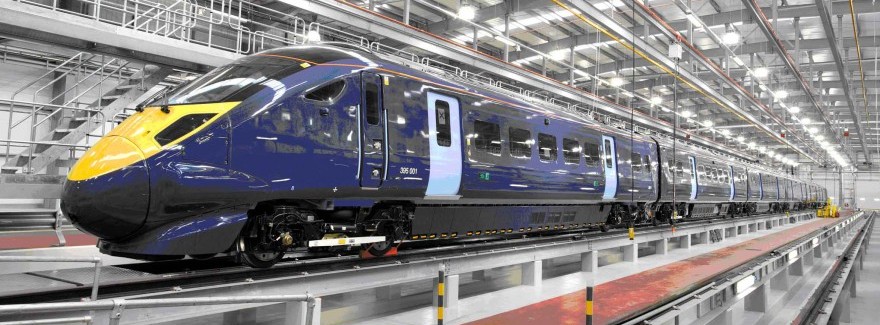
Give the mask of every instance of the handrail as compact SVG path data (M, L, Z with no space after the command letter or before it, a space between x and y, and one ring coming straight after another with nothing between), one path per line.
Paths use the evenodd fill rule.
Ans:
M66 241L62 229L64 222L63 214L59 211L46 211L51 212L52 216L28 214L24 216L17 216L13 213L12 215L0 215L0 231L15 230L15 231L26 230L34 230L53 229L59 243L51 246L55 247L61 247L66 246Z
M306 317L302 320L304 324L311 325L315 316L318 299L321 299L309 294L301 295L281 295L240 297L242 296L226 297L167 298L159 299L111 299L95 301L5 305L0 306L0 315L42 314L64 312L81 312L110 311L109 316L110 324L118 324L125 310L132 309L155 308L190 306L230 305L247 304L282 303L306 302Z
M58 262L91 263L95 264L95 268L91 293L90 297L91 302L95 302L97 299L102 262L101 258L96 256L92 257L75 257L37 256L0 256L0 262ZM14 305L8 305L4 306L0 306L0 315L4 314L4 311L6 307L16 306ZM5 314L14 314L16 313L6 310ZM23 311L27 309L19 306L18 310ZM32 305L23 305L26 306L34 306Z

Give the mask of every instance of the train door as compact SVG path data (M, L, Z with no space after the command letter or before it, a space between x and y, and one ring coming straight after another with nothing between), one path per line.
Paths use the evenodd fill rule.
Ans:
M765 183L764 182L764 174L759 172L758 177L759 195L759 199L762 200L764 199L764 187Z
M605 177L605 186L604 193L602 198L607 200L615 198L617 191L618 183L617 160L617 155L615 141L613 137L607 136L602 136L603 162L603 166Z
M699 187L698 180L698 176L696 160L694 156L688 156L689 160L691 169L691 191L690 200L696 200Z
M382 77L374 73L368 72L362 72L361 76L362 82L362 100L359 115L361 133L360 150L360 186L367 188L379 188L386 175L387 157L387 149L386 114L382 104Z
M449 96L428 92L427 96L428 104L428 112L430 160L429 178L426 193L426 198L442 199L447 198L457 199L461 183L462 169L462 161L460 108L458 99Z

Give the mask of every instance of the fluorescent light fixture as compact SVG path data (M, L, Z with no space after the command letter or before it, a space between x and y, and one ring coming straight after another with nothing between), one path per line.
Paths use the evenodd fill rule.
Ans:
M713 122L712 121L707 119L708 120L706 120L702 123L705 127L709 127L713 126Z
M749 142L747 146L751 149L754 149L756 145L756 143L752 141L753 142Z
M811 123L811 119L807 117L804 117L800 119L801 124L803 125L807 125Z
M743 292L747 289L753 286L756 282L756 278L754 274L751 274L738 281L735 285L735 289L736 293L741 293Z
M650 99L650 103L654 105L659 105L663 102L662 98L658 96L655 96Z
M320 33L316 30L309 30L307 33L307 41L313 43L321 42L321 37Z
M818 132L818 128L814 127L810 127L808 131L812 134L814 134Z
M680 117L681 116L685 118L690 118L693 114L692 112L685 110L680 113Z
M746 140L745 139L744 137L740 135L741 136L739 136L736 138L738 142L742 143Z
M623 85L624 83L624 79L616 76L610 79L610 85L615 87L619 87Z
M730 31L722 35L722 42L727 45L734 45L739 43L741 38L740 34L734 31Z
M797 106L793 106L789 108L789 112L793 114L796 114L800 112L800 108Z
M569 51L566 49L558 49L560 50L555 50L550 52L550 55L553 60L561 61L565 59L565 54Z
M753 70L753 74L755 77L762 78L766 77L769 75L769 71L767 68L763 67L759 67Z
M458 11L458 18L462 19L463 20L470 21L474 19L476 14L476 7L473 6L468 4L462 4Z
M788 93L786 90L779 90L774 93L776 98L779 99L783 99L787 98L789 94Z
M730 136L730 131L728 129L724 129L720 131L721 134L725 136Z
M818 135L814 138L818 141L820 141L824 139L824 136L820 134L821 135Z

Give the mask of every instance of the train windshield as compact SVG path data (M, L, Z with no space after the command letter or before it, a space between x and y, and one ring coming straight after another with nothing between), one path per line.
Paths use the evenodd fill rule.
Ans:
M148 106L154 106L163 104L174 105L230 101L241 101L262 89L260 85L269 80L277 80L307 68L314 64L318 64L351 57L350 52L339 49L323 47L306 47L302 48L288 48L269 51L240 59L231 64L217 68L179 88L166 96L160 97Z

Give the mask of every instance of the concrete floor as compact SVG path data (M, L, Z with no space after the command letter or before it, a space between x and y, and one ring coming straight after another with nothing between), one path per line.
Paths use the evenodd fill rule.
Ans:
M873 228L873 236L867 250L867 256L865 256L864 267L861 274L861 279L857 284L857 297L851 300L851 324L877 324L880 319L880 308L878 308L878 302L880 302L880 222L875 222Z

